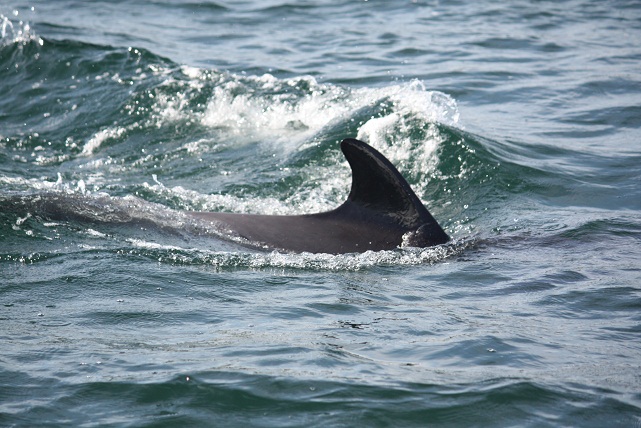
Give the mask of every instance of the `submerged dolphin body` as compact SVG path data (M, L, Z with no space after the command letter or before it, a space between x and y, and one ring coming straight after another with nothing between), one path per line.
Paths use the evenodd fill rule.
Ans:
M445 243L450 239L414 193L407 182L393 165L380 153L364 142L354 139L346 139L341 142L341 148L352 169L352 187L347 200L337 208L327 212L306 215L282 216L204 212L186 212L187 215L213 224L217 229L260 247L296 252L327 253L332 254L387 250L403 245L418 247L427 247Z

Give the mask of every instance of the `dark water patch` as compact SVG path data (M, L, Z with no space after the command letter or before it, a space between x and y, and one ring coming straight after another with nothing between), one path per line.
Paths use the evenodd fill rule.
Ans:
M44 417L51 423L82 423L86 413L93 414L93 423L108 424L132 423L136 426L164 426L208 424L215 420L217 426L237 426L239 422L252 426L340 426L356 424L375 426L403 425L408 426L456 426L471 424L495 424L499 419L503 425L550 426L580 421L582 426L599 426L604 423L634 424L637 408L619 399L608 391L601 391L578 385L571 389L567 389L524 381L495 380L486 382L481 390L472 390L465 384L452 386L405 384L388 388L313 380L291 380L220 372L210 373L183 374L162 382L135 383L125 382L95 382L76 385L38 384L25 388L11 399L36 396L49 398L35 401L29 408L19 408L4 416L9 423L28 423ZM125 417L120 410L124 406L131 410ZM149 380L165 376L152 374Z
M589 279L585 275L579 272L573 271L563 271L561 272L552 274L548 274L543 277L544 280L548 281L553 284L570 284L583 282Z
M540 280L531 280L527 281L521 282L501 289L501 293L525 293L529 294L534 293L538 293L548 291L554 288L554 285L549 282Z
M22 128L5 128L4 132L20 133L21 129L39 129L38 134L47 141L57 143L73 132L82 135L82 129L74 127L73 123L85 123L84 129L88 130L118 121L117 111L112 111L108 116L95 114L101 104L122 104L129 95L130 86L138 83L143 70L148 73L150 64L166 64L165 60L141 49L121 49L98 46L72 41L43 40L42 44L32 40L24 45L14 44L3 46L0 65L2 86L12 96L3 98L6 123L22 123Z
M456 281L460 284L465 286L465 288L453 291L447 296L451 298L461 298L464 296L468 296L467 292L470 288L477 287L484 287L503 282L510 279L505 274L499 272L475 269L471 267L468 269L463 269L456 274Z
M613 240L623 238L628 238L637 241L641 240L641 225L637 218L611 218L609 219L602 219L589 221L576 227L562 232L561 235L562 237L583 242L597 242L602 243L604 239L609 240Z
M298 14L307 15L311 15L310 11L314 10L315 11L324 7L321 5L317 5L309 3L286 3L267 6L263 8L256 10L252 10L252 12L266 12L270 14L279 15L286 15L297 16Z
M472 45L494 50L516 50L527 54L531 62L536 59L531 58L532 52L540 51L548 53L551 52L560 52L564 50L563 47L555 43L541 43L539 39L535 37L525 38L520 38L522 39L512 37L498 38L495 37L471 43ZM487 61L492 61L496 59L488 58ZM510 61L514 61L513 57Z
M178 10L184 9L193 13L202 13L217 12L229 10L228 6L219 2L206 1L204 2L183 2L178 4L174 4L170 2L162 2L162 6L168 8L174 8Z
M539 304L543 305L556 306L561 307L564 312L574 314L571 316L592 318L610 317L612 312L620 313L633 311L638 311L641 306L641 297L639 289L623 286L614 288L610 287L605 287L597 290L593 289L583 290L568 290L560 294L551 294L541 300Z
M155 312L147 312L127 311L127 307L131 306L127 299L122 298L115 301L121 304L122 310L116 311L111 310L107 312L94 311L90 311L84 316L90 324L98 324L102 326L111 326L126 325L132 329L149 327L150 326L156 326L160 327L164 324L171 324L176 322L178 317L177 314L172 314L165 311L161 313ZM209 318L207 321L212 322Z
M590 131L593 132L599 132L599 135L615 134L621 128L637 128L641 127L641 121L639 118L641 115L641 107L636 105L620 106L613 107L606 107L585 111L581 111L570 114L563 121L570 124L580 124L585 126L596 127L602 127L602 130ZM560 136L563 134L556 134Z
M626 340L635 335L641 333L641 324L639 324L629 327L621 328L623 327L603 327L604 330L620 333L622 334L622 335Z
M509 341L492 336L480 336L472 340L458 340L454 343L450 343L445 349L432 352L424 358L427 360L438 360L447 361L447 366L454 367L458 367L469 364L477 366L504 366L525 367L530 365L537 366L543 363L542 360L520 349L515 340L509 340Z

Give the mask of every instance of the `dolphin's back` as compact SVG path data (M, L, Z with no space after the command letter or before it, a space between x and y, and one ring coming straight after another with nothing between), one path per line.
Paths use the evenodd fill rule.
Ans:
M445 243L450 239L412 190L407 182L393 165L380 153L364 142L354 139L344 139L341 144L341 148L352 169L352 187L347 200L336 209L323 213L294 216L275 216L222 213L189 212L192 216L215 223L220 230L248 241L254 245L288 251L320 253L343 253L388 250L403 244L411 246L426 247Z

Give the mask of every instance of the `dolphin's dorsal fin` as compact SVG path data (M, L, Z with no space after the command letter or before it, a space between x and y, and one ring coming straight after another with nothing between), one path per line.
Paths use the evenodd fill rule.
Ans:
M406 219L412 223L429 214L407 182L393 165L381 154L372 147L361 141L354 139L346 139L341 142L341 148L352 170L352 185L348 200L371 210L378 211L395 217L400 216Z
M354 139L346 139L341 142L341 148L352 170L352 187L346 203L353 204L374 212L387 221L392 221L402 228L414 230L426 225L429 230L430 239L445 242L449 239L445 233L419 199L406 181L395 167L380 153L364 142Z

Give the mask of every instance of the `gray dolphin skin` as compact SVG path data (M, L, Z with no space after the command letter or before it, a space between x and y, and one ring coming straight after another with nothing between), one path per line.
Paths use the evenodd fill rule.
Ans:
M327 253L335 254L396 249L400 246L426 247L447 243L449 237L417 197L407 182L389 160L366 143L355 139L346 139L341 142L341 148L352 169L352 186L347 200L335 210L314 214L285 216L200 212L185 212L189 216L212 223L217 229L233 235L260 247L293 252Z

